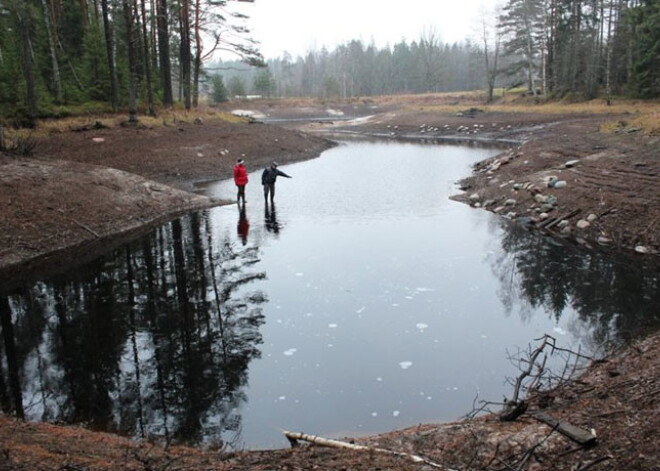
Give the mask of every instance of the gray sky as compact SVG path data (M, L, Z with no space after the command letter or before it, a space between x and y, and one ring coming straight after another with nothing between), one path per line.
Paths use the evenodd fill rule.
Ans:
M280 57L285 50L294 57L305 54L308 50L325 46L331 49L352 39L360 39L368 44L373 40L378 47L390 46L404 38L409 42L419 39L423 31L433 28L443 42L455 42L474 36L475 26L479 21L483 7L488 8L496 2L492 0L409 0L394 2L383 0L256 0L251 4L240 3L241 11L250 16L248 24L254 38L261 42L261 50L266 58Z

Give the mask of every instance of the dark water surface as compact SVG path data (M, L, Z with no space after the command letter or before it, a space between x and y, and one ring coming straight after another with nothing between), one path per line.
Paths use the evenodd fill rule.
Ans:
M278 180L275 208L264 205L258 171L250 174L245 212L234 206L193 214L170 223L84 267L24 287L0 299L2 326L0 401L4 408L31 419L73 422L135 436L155 436L178 442L228 444L234 447L260 448L286 446L278 428L334 437L379 432L423 422L455 419L471 409L474 396L497 401L512 390L505 380L517 373L506 356L547 332L557 337L561 345L594 349L606 341L633 337L656 327L660 320L660 283L657 270L599 253L586 253L527 232L489 214L448 200L456 180L470 173L470 165L494 153L484 149L392 143L349 143L330 150L318 159L281 168L295 178ZM199 190L213 196L234 198L233 182L219 182Z

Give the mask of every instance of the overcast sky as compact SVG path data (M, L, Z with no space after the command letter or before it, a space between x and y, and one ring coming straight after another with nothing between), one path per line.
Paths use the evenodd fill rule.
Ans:
M256 0L251 4L241 3L241 10L251 17L248 23L253 38L261 41L261 50L266 58L280 57L286 50L294 57L305 54L309 50L326 46L331 49L352 39L359 39L368 44L373 40L378 47L391 46L404 38L409 42L417 40L425 29L434 28L443 42L456 42L473 36L483 8L488 8L496 1L492 0L407 0L395 2L384 0Z

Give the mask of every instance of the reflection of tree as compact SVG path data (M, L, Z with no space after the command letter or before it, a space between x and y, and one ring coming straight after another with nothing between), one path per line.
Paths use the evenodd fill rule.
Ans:
M575 309L582 320L587 321L595 328L595 340L600 342L612 335L618 337L641 334L649 328L660 324L660 277L657 267L640 264L639 260L619 258L601 252L581 250L573 246L544 238L512 224L503 223L502 250L492 261L493 270L500 280L500 292L504 305L511 310L514 305L544 308L559 318L567 306Z
M3 370L14 371L17 383L22 373L25 403L30 405L26 413L29 417L84 422L95 428L121 431L127 434L161 436L168 440L198 442L205 440L220 442L240 439L241 419L237 412L245 398L243 390L247 383L247 369L250 361L260 355L258 346L262 341L259 330L264 321L260 305L268 300L263 293L247 291L252 282L265 278L265 274L249 271L257 260L258 247L240 248L229 240L216 240L206 215L196 214L168 224L147 237L72 273L0 298L6 361L0 363L0 399L3 407L9 407L12 376ZM16 343L15 353L7 340L12 328Z

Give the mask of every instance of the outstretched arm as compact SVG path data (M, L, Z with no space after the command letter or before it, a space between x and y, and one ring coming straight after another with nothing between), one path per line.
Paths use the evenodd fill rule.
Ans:
M276 169L278 177L279 176L282 176L288 178L293 178L287 174L283 172L278 169L277 171Z

